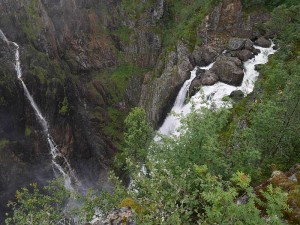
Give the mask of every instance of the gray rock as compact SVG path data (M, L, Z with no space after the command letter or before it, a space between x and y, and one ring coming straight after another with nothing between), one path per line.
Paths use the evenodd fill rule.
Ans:
M216 61L211 70L213 72L218 76L220 81L226 83L230 85L237 86L241 85L242 81L243 81L244 73L242 67L242 63L238 58L230 57L219 57Z
M218 55L219 53L217 49L210 46L203 46L201 47L197 46L193 52L192 55L194 59L195 63L195 65L200 66L206 66L213 62Z
M258 55L261 51L258 49L254 48L252 52L253 52L254 55Z
M136 224L133 220L133 212L130 208L124 207L123 207L119 209L115 209L108 214L106 218L93 223L93 225L124 225L122 224L129 225L136 225Z
M245 39L237 38L231 38L229 41L228 46L229 50L241 50L244 46L246 41Z
M213 85L217 82L218 82L219 79L217 75L213 72L208 70L208 71L205 72L200 79L203 86L204 85L209 85L209 86Z
M173 106L176 97L182 85L190 76L190 72L193 68L190 58L191 54L187 45L182 42L178 42L177 46L176 51L169 53L167 60L165 63L165 67L163 71L159 71L158 77L150 81L151 77L148 81L144 82L142 86L141 97L139 103L140 106L145 108L147 114L147 118L150 123L156 128L162 123L164 118Z
M246 39L244 47L244 49L251 51L253 50L253 46L254 44L250 39Z
M190 86L189 91L189 96L192 96L196 94L199 90L202 85L202 83L200 79L198 78L197 78L193 80Z
M241 50L237 52L237 56L240 60L244 62L244 61L248 61L247 60L252 58L254 55L251 51L244 49L242 50Z
M261 37L259 38L255 41L255 43L256 45L267 48L271 46L271 41L265 38L266 37Z

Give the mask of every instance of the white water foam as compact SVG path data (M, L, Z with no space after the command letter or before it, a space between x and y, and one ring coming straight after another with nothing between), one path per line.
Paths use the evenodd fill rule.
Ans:
M258 46L254 46L255 48L260 50L261 52L253 58L248 60L244 64L244 76L243 81L241 86L237 87L226 84L221 82L217 82L217 83L211 86L205 86L201 87L200 91L193 96L188 103L184 105L184 102L190 85L192 81L196 76L196 67L191 73L191 78L185 82L179 93L177 97L174 105L171 111L170 115L168 115L163 124L159 129L158 133L162 135L171 135L173 134L177 136L179 135L178 129L181 125L180 118L185 116L189 114L193 109L199 109L203 107L210 108L231 107L231 103L227 101L223 101L223 98L230 95L232 91L240 90L246 95L252 92L259 73L255 70L255 66L259 64L264 64L268 62L268 56L277 52L273 49L274 45L272 41L272 45L268 48L263 48ZM208 70L212 67L212 64L207 67L200 68ZM155 140L159 140L158 136L156 136Z
M8 44L8 45L12 44L16 48L15 53L15 69L17 73L17 77L20 81L23 87L25 95L29 101L35 113L37 119L40 125L42 126L44 134L46 135L48 144L50 149L50 153L52 157L52 163L54 172L56 176L61 175L64 180L64 184L67 189L72 190L73 188L73 183L80 184L67 159L62 155L58 149L56 144L50 134L48 124L46 120L43 116L41 112L30 93L27 87L22 79L22 73L21 66L19 49L19 45L16 43L8 40L0 28L0 38Z

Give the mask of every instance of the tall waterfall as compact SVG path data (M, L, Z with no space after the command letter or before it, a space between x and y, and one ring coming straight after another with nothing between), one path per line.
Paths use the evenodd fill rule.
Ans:
M25 95L29 101L35 113L37 119L39 123L43 129L43 133L45 134L50 149L50 153L52 157L52 164L54 172L56 176L62 176L64 180L65 187L69 189L73 189L73 183L80 184L68 161L60 152L49 131L49 126L45 118L38 107L30 93L22 78L21 62L20 61L19 45L16 43L8 40L0 28L0 38L9 45L13 45L15 48L15 68L17 75L17 77L21 83L23 87Z
M259 64L264 64L268 62L268 56L277 52L273 49L274 45L272 41L272 45L268 48L263 48L258 46L254 46L255 48L260 50L260 53L253 58L248 60L244 64L244 76L243 81L241 86L237 87L226 84L221 82L217 82L217 83L211 86L203 86L198 93L193 96L188 103L184 105L184 102L190 85L192 81L196 76L196 67L191 73L191 78L185 82L178 95L175 102L170 115L168 115L163 124L158 131L159 134L168 135L174 134L179 135L178 129L181 125L180 121L180 117L185 116L191 112L193 108L198 109L203 107L210 108L231 107L231 103L223 100L224 97L230 95L232 91L241 90L246 95L252 92L254 88L255 81L259 75L258 71L255 70L255 66ZM208 70L212 67L212 64L207 67L200 68ZM157 136L155 140L159 140Z

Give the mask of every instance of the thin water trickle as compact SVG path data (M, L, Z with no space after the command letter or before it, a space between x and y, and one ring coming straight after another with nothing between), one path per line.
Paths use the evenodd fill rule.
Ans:
M0 28L0 38L4 41L9 45L12 44L16 48L15 53L15 69L17 73L17 77L20 81L23 87L26 98L28 99L33 109L37 119L39 123L42 127L44 133L47 138L47 141L50 149L50 153L52 157L52 163L54 172L56 176L62 176L64 180L65 188L72 190L73 188L73 183L79 185L79 182L68 161L60 152L57 147L57 146L49 132L49 127L47 122L34 100L29 91L26 85L22 79L22 73L21 66L19 49L19 45L16 43L8 40Z

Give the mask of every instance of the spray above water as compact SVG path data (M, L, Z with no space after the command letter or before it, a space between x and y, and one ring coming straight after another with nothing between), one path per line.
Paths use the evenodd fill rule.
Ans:
M52 157L52 164L54 172L56 176L62 176L64 180L65 187L72 191L74 183L78 185L80 184L66 157L61 154L57 147L57 146L49 132L49 126L45 118L38 107L33 98L29 92L27 87L22 79L22 73L21 66L19 49L19 45L16 43L8 40L0 28L0 38L9 45L13 45L15 48L15 69L17 73L17 77L20 81L23 87L25 95L29 101L35 113L37 119L39 123L42 127L48 143L50 149L50 153Z
M277 52L273 49L274 45L272 41L272 45L268 48L263 48L258 46L254 46L255 48L260 50L260 53L253 58L248 60L244 64L244 76L243 81L241 86L237 87L226 84L221 82L217 82L217 83L211 86L203 86L198 93L193 96L187 104L184 104L187 93L190 85L192 81L196 76L196 72L197 68L191 71L191 78L185 82L178 95L175 102L170 115L168 115L163 124L158 131L159 134L166 135L179 135L178 129L181 125L180 118L185 116L189 114L193 109L199 109L203 107L207 108L211 108L232 107L231 103L227 101L224 101L224 97L230 95L232 91L240 90L246 95L252 92L254 88L255 82L260 74L255 70L255 66L259 64L264 64L268 62L268 56ZM209 70L213 66L211 64L206 67L201 67L201 69ZM161 139L157 136L156 136L155 140Z

